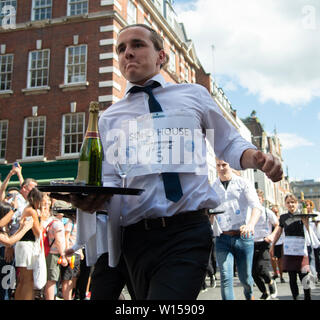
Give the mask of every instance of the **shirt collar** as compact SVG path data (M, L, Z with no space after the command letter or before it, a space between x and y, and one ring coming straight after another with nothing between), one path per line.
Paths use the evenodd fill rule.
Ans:
M156 82L160 83L161 86L164 87L166 83L165 80L161 74L158 74L156 75L145 82L143 85L144 86L151 84L152 82ZM125 93L127 95L129 90L133 87L137 85L136 84L129 82L127 82Z

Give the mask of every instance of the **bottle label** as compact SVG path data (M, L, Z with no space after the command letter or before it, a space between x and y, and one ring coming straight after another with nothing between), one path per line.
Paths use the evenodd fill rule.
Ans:
M96 138L100 139L99 134L98 132L93 131L90 131L86 132L85 138Z
M78 168L78 172L76 180L79 183L83 183L88 184L88 180L89 166L89 161L79 161Z

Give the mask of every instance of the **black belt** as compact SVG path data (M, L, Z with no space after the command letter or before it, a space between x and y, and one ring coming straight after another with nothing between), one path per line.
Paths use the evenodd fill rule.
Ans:
M140 231L145 230L149 231L149 230L165 228L176 224L180 224L183 222L195 222L208 221L208 209L199 209L201 210L182 212L169 217L161 217L153 219L144 219L132 225L125 227L126 230L133 230Z
M96 215L108 215L108 212L106 211L96 211Z

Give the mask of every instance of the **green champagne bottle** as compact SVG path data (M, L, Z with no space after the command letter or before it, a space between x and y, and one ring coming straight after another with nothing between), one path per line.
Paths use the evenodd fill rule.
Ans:
M305 193L301 192L301 196L302 208L302 213L304 214L308 214L308 213L305 201L304 200L304 194Z
M102 159L103 157L102 146L98 130L98 129L99 102L90 102L89 109L89 118L88 125L84 140L81 147L80 152L80 156L78 164L78 173L75 182L79 184L92 185L97 186L101 186L101 181Z

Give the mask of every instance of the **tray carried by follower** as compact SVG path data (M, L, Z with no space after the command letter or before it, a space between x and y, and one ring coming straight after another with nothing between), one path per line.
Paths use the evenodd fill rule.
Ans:
M300 218L306 218L304 217L311 218L316 217L319 215L317 214L295 214L292 216Z
M95 194L111 194L134 195L140 195L145 189L126 188L112 187L94 186L90 186L66 184L62 184L60 185L40 185L37 187L40 191L45 192L58 193L62 193L66 194L71 193L86 194L86 195L94 193Z

